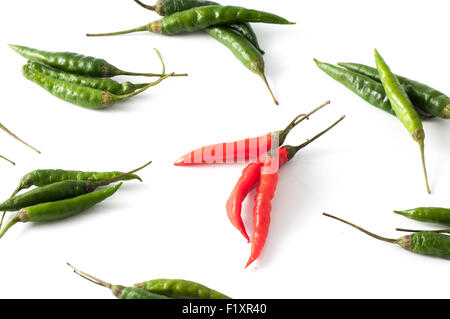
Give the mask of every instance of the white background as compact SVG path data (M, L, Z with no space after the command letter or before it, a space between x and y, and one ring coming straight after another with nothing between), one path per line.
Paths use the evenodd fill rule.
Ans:
M377 48L394 71L448 92L449 53L448 28L448 3L444 1L334 1L229 0L223 3L270 11L297 22L294 26L253 24L261 45L265 50L266 73L281 106L275 107L259 78L246 69L226 48L202 33L170 37L146 33L104 38L86 38L85 32L114 31L144 24L160 17L139 7L132 1L2 1L0 11L0 38L2 105L0 122L43 151L39 156L5 134L0 134L1 154L17 161L16 167L0 161L1 176L0 193L5 200L24 174L36 168L57 168L87 170L130 170L152 159L153 164L140 173L145 182L128 182L112 197L90 210L67 220L39 225L17 224L0 240L0 298L110 298L111 293L78 277L64 264L68 262L105 280L124 285L155 278L182 278L197 281L237 298L448 298L448 261L413 254L393 245L376 241L357 231L321 215L324 210L350 220L382 235L400 238L394 227L433 228L392 214L392 210L426 206L450 206L449 192L450 178L449 124L442 120L426 121L426 156L433 195L426 195L418 147L397 119L369 105L315 67L312 57L328 62L348 61L373 64L373 48ZM287 144L297 145L344 114L348 117L331 132L300 153L280 171L278 190L274 199L270 232L262 257L251 269L243 270L251 249L228 220L223 207L244 165L185 168L172 166L173 161L188 151L203 145L255 136L283 128L296 114L310 110L328 99L333 103L294 131L288 138ZM160 65L152 49L158 47L166 62L168 71L187 72L190 77L169 79L136 98L103 111L93 111L63 102L21 76L21 65L27 61L7 47L7 42L53 51L71 51L104 58L118 67L133 71L159 72ZM243 209L251 225L252 193Z

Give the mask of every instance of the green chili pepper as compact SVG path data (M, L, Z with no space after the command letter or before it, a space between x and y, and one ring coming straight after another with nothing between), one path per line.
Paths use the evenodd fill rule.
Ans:
M391 105L382 85L379 83L363 75L326 63L314 59L314 61L318 67L328 75L349 89L370 104L380 109L393 115L395 115L395 113L392 109Z
M4 202L0 204L0 210L7 211L16 211L22 208L42 203L56 201L71 198L91 192L101 186L104 186L122 179L148 166L152 162L150 161L144 165L127 173L121 174L109 179L100 181L78 180L66 180L46 185L32 190L23 194L12 197Z
M424 153L424 144L425 134L421 120L407 94L396 77L379 54L376 49L374 52L375 56L375 60L380 78L382 84L391 103L392 108L401 122L412 136L415 141L419 144L422 161L423 170L426 184L427 192L431 193L428 182Z
M264 73L265 69L264 59L260 53L251 43L234 31L228 29L223 27L215 27L213 28L206 28L204 31L230 49L233 54L250 70L261 77L270 93L274 101L274 103L278 105L278 103L268 83Z
M100 190L72 198L51 202L39 204L20 209L17 214L0 232L0 239L7 231L7 230L18 222L47 222L67 218L86 210L110 196L113 195L122 184L122 182L115 186L105 189Z
M129 288L139 289L137 291L138 296L140 296L142 290L147 292L150 296L154 296L154 298L134 298L137 299L231 299L231 298L196 282L184 280L156 279L158 280L152 280L137 284ZM74 270L75 273L84 278L101 286L111 289L116 296L119 297L115 291L119 291L124 289L124 286L115 286L77 269L70 264L66 263Z
M392 115L396 116L384 89L381 83L366 76L365 75L330 64L318 61L316 58L314 61L319 68L333 79L342 84L357 95L370 104ZM421 116L426 117L424 118L432 117L429 113L421 109L417 109Z
M265 54L264 50L262 50L259 44L256 34L253 29L250 25L249 23L241 23L237 24L230 24L225 27L228 28L236 32L247 40L263 55Z
M446 259L450 259L450 236L430 231L423 231L415 233L411 235L407 235L397 239L393 239L379 236L349 222L337 217L324 213L322 215L335 219L351 226L361 231L374 238L390 243L396 244L409 251L420 254L438 257Z
M122 176L119 180L124 181L136 179L142 182L142 180L138 175L132 174L126 174L123 172L118 171L104 172L89 172L72 170L52 169L39 169L28 173L22 177L17 188L16 188L11 197L15 196L21 190L34 186L42 187L54 183L70 180L74 180L98 182L109 180Z
M221 6L215 5L209 6L198 7L183 11L174 13L159 20L150 23L143 26L123 31L109 33L91 34L87 34L87 36L107 36L123 34L143 31L147 31L160 34L171 35L188 32L192 32L202 30L208 27L233 23L250 22L257 22L275 24L296 24L278 16L270 13L233 6Z
M404 216L411 219L424 222L434 223L446 225L450 225L450 209L434 207L421 207L402 211L395 211L393 212Z
M151 293L143 289L135 287L127 287L119 285L112 285L111 288L110 288L115 296L120 299L170 299L170 298L163 296Z
M133 0L141 6L149 10L154 11L162 16L168 16L176 12L184 11L192 8L197 7L213 5L219 5L219 3L213 1L199 0L185 0L181 1L177 0L158 0L154 6L147 5L138 0ZM234 24L228 24L225 28L231 29L237 32L246 39L253 44L258 51L262 54L265 52L260 48L257 37L253 29L249 23L236 23Z
M23 46L8 44L11 48L24 57L29 60L50 66L56 69L71 73L95 77L112 77L120 75L152 76L159 77L163 76L165 74L143 73L137 73L124 71L119 69L105 61L105 60L70 52L49 52ZM184 76L186 74L180 74Z
M74 270L74 272L78 275L85 279L103 287L105 287L111 290L114 296L120 299L172 299L163 295L156 294L140 288L136 287L127 287L120 285L113 285L109 283L92 276L77 269L70 264L66 263Z
M150 83L143 83L135 84L127 81L127 82L120 83L108 78L96 78L78 75L57 70L46 66L39 63L31 62L25 66L28 67L33 71L49 77L69 83L81 85L82 86L109 92L118 95L126 94L131 93L148 85Z
M441 234L435 232L429 231L422 231L411 235L405 239L403 245L409 246L412 252L421 254L434 256L447 259L450 259L450 236Z
M39 85L53 95L63 100L79 106L91 109L103 109L111 106L118 102L123 101L141 93L149 88L158 84L165 79L173 75L172 73L161 77L157 80L148 84L142 88L134 92L121 95L117 95L109 92L91 88L67 82L53 78L32 70L28 65L24 65L22 70L25 77L29 80Z
M399 81L415 106L426 111L435 116L446 119L450 119L450 98L437 90L419 82L397 75ZM362 74L375 80L380 81L377 69L366 65L353 63L339 63L337 64L349 70Z
M450 233L450 229L446 229L432 230L415 230L400 228L396 228L397 231L408 232L412 232L414 233L428 231L438 233Z
M190 281L177 279L157 279L136 284L135 286L146 290L150 292L162 295L172 298L181 299L231 299L231 298L223 294L198 283Z

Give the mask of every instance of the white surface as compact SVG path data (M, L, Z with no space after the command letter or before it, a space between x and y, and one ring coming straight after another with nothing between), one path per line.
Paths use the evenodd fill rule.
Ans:
M129 170L152 159L154 164L140 173L145 183L128 182L115 196L83 214L63 221L40 225L18 224L1 240L0 298L112 298L109 292L78 277L65 265L66 261L105 280L125 285L153 278L183 278L201 282L236 298L389 298L396 297L433 298L448 297L447 281L448 261L416 255L374 239L321 215L324 210L347 219L382 235L397 237L404 235L393 231L396 226L420 228L434 227L405 219L392 213L392 209L404 209L427 205L450 206L448 195L450 179L449 123L439 120L426 122L426 156L433 195L426 195L417 146L396 119L369 105L315 67L312 57L328 62L349 61L373 64L373 48L377 48L395 72L419 80L447 92L450 45L448 41L448 1L379 1L375 4L362 1L261 1L228 0L223 3L270 11L297 22L295 26L253 25L266 53L267 76L280 102L279 108L274 105L260 80L243 67L226 48L202 33L168 37L145 33L107 38L86 38L84 33L121 30L156 20L158 16L139 7L131 1L87 1L69 2L42 0L37 1L2 2L0 12L0 50L2 69L2 123L41 150L43 155L37 155L5 134L0 133L1 153L17 162L16 168L0 161L2 179L0 193L6 199L24 173L39 168L58 168L88 170ZM272 213L272 222L266 246L257 267L243 271L251 248L228 222L224 208L226 200L244 165L187 168L173 167L172 162L188 151L203 145L254 136L282 128L298 113L307 111L329 99L333 103L291 134L287 144L299 144L344 114L348 117L334 130L306 149L282 169ZM187 72L190 77L169 79L130 101L99 112L87 110L61 101L21 76L21 67L26 61L6 46L7 42L54 51L71 51L104 58L120 68L138 71L160 71L160 65L152 49L157 47L165 59L168 71ZM250 217L252 200L248 200L243 211Z

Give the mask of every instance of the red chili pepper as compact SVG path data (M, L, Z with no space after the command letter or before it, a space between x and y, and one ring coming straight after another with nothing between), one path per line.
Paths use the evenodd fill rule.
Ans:
M237 141L210 145L202 147L184 155L177 160L173 165L180 166L211 164L236 163L240 161L247 161L267 152L270 149L272 141L272 133L268 133L268 134L258 137L249 138Z
M265 162L268 155L263 153L256 162L248 164L244 169L239 179L229 197L226 204L227 215L232 224L239 230L247 241L250 242L249 237L245 229L241 215L242 208L242 204L249 192L258 185L261 174L261 169ZM286 148L280 148L278 149L281 153L285 153Z
M341 118L328 128L306 142L298 146L284 146L276 150L276 152L270 152L261 168L260 178L259 183L254 201L253 217L254 231L252 239L252 247L250 257L245 267L246 268L255 260L259 257L265 244L269 229L270 222L271 202L274 196L276 190L278 179L278 170L287 162L292 159L299 150L305 147L327 132L345 118L343 115Z
M247 241L250 242L249 236L246 231L241 217L242 203L246 197L249 192L256 186L260 178L260 173L262 164L259 160L246 166L242 172L242 174L235 186L226 204L227 215L232 224L239 230Z
M256 158L261 155L266 154L271 148L274 141L273 137L277 136L279 145L283 144L289 132L301 122L317 111L330 103L330 101L326 102L308 114L301 114L294 118L290 124L283 131L277 131L263 135L259 137L249 138L232 142L215 144L202 147L184 155L177 160L173 165L180 166L184 166L204 164L211 164L234 163L251 160Z
M274 165L278 166L278 158L275 156L269 155L261 169L261 173L256 195L254 200L253 217L254 231L252 239L252 245L251 254L246 266L244 267L246 268L256 259L260 256L268 234L270 222L271 202L274 196L276 190L278 179L278 167L274 171Z

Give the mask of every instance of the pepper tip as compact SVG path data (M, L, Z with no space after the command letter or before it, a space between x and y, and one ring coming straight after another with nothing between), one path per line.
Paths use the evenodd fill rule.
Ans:
M250 266L252 264L255 259L251 257L250 258L247 263L245 267L243 268L246 269L247 269L249 265Z
M172 164L175 166L183 166L185 164L183 159L181 158L177 160Z

